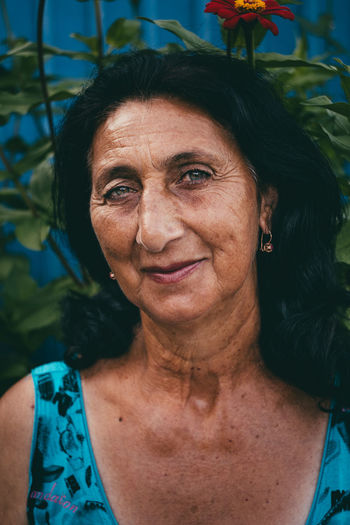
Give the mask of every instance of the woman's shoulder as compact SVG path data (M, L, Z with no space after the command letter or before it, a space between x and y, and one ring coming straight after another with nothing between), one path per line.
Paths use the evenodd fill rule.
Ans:
M33 383L29 374L13 386L4 394L0 400L0 453L0 523L15 523L19 525L26 523L26 508L25 504L28 487L28 477L33 426L34 416L34 403L35 397Z

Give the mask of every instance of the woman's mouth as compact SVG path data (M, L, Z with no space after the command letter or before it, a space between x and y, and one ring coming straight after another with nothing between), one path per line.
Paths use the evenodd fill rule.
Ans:
M205 259L200 259L200 260L180 262L165 266L152 266L143 268L143 272L154 281L160 283L165 284L169 284L176 283L180 281L195 271Z

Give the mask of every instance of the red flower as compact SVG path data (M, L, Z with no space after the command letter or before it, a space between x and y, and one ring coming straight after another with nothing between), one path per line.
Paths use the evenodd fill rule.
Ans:
M241 19L248 24L258 20L263 27L270 30L274 35L278 35L278 28L276 24L261 15L277 15L287 19L294 20L294 15L289 8L282 6L275 0L213 0L206 4L205 12L213 13L218 15L226 20L222 26L228 29L234 29Z

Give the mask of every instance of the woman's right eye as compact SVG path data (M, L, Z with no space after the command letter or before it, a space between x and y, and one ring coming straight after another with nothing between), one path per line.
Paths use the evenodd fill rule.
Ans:
M135 193L137 190L128 186L122 185L113 188L107 191L104 195L105 200L110 202L123 200L124 199L128 197L131 193Z

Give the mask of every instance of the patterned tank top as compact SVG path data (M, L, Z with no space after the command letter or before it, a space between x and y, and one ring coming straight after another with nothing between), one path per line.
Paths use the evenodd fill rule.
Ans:
M62 362L55 362L36 368L32 372L35 389L35 413L29 477L29 489L27 503L27 517L30 525L119 525L111 509L100 478L94 457L89 434L84 406L79 372L70 368ZM350 410L343 409L330 414L322 461L317 485L311 509L306 523L301 525L350 525Z

